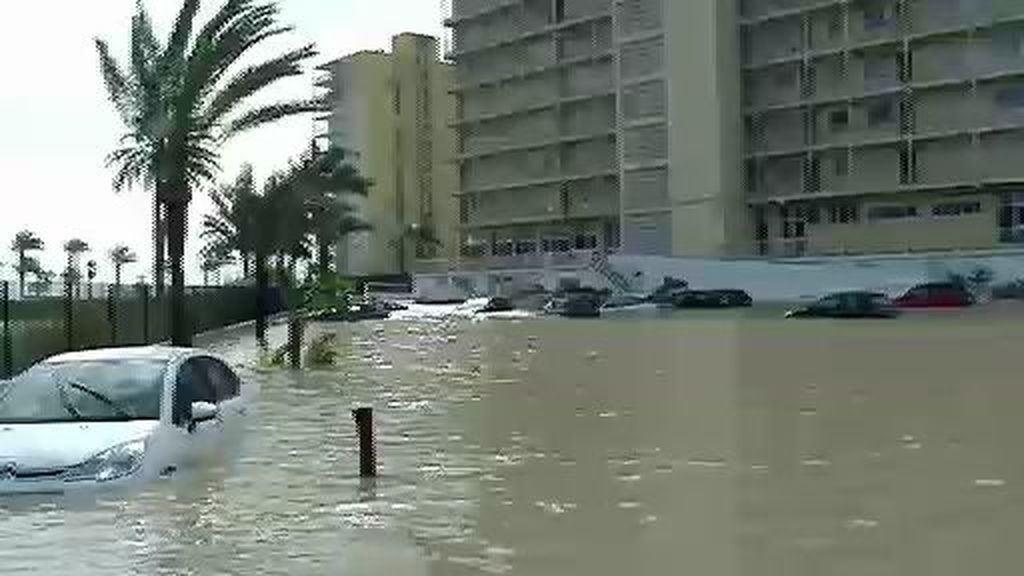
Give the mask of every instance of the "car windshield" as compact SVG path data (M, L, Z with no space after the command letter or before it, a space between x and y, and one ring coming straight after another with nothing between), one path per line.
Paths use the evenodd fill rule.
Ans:
M159 419L162 387L165 363L151 360L110 360L39 364L12 380L0 383L0 424L93 421L117 421L141 419Z

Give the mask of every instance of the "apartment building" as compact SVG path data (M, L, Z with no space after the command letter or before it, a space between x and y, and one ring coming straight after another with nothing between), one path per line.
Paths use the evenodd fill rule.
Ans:
M456 0L448 24L453 28L459 109L460 213L464 262L481 261L492 267L526 267L567 261L561 255L591 250L648 254L723 255L740 251L735 239L743 238L748 214L743 205L742 173L737 164L742 151L736 5L712 0Z
M845 254L994 248L1024 241L1024 17L1024 3L1019 0L743 0L741 14L747 190L753 213L757 253L770 255Z
M462 256L496 268L558 262L558 254L593 249L674 256L827 255L994 248L1024 241L1024 104L1024 2L1016 0L455 0L449 24L454 30L457 79Z
M372 230L352 234L343 240L336 250L337 270L348 275L373 275L409 273L428 268L438 261L454 261L458 250L455 149L455 101L452 92L454 73L451 66L442 60L437 38L408 33L393 37L391 51L362 51L322 65L317 85L330 90L334 109L320 120L325 124L322 136L348 153L348 158L373 185L365 199L351 199L359 214L373 226Z

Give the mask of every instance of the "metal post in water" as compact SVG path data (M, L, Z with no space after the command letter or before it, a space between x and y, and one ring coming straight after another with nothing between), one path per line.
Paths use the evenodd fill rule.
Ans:
M9 282L4 281L0 283L0 298L2 298L2 310L0 310L0 318L3 322L2 351L3 361L2 365L3 367L2 376L9 379L12 375L13 365L11 335L10 307L9 303L10 297L10 287Z
M143 344L149 344L150 340L150 328L149 305L149 290L148 285L140 284L140 293L142 309L142 318Z
M359 458L360 476L366 478L377 476L376 465L376 453L374 444L373 423L373 410L369 407L361 407L352 411L353 416L356 423L358 438L359 436Z
M109 286L107 290L107 315L110 332L111 345L116 346L118 341L117 330L116 297L115 290L117 289L113 286Z
M293 316L289 319L288 326L288 346L290 362L292 369L298 369L301 367L301 358L303 335L303 323L302 319L297 317L296 312L291 312Z
M64 328L66 340L65 344L68 351L73 350L73 311L74 289L73 285L71 281L70 274L67 274L65 280L63 304L64 306Z

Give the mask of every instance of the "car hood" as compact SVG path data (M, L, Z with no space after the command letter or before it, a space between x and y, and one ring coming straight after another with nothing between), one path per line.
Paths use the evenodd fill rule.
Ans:
M160 425L158 420L136 420L123 422L88 422L17 424L0 424L0 467L13 462L19 469L38 470L57 469L79 464L95 454L119 444L148 436Z

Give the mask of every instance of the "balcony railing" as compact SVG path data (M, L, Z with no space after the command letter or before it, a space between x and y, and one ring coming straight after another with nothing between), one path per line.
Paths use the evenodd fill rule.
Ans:
M579 268L589 266L592 261L597 250L571 250L564 252L559 252L519 254L505 256L487 255L476 257L463 256L460 262L460 268L472 270L477 269L527 269L550 268Z

